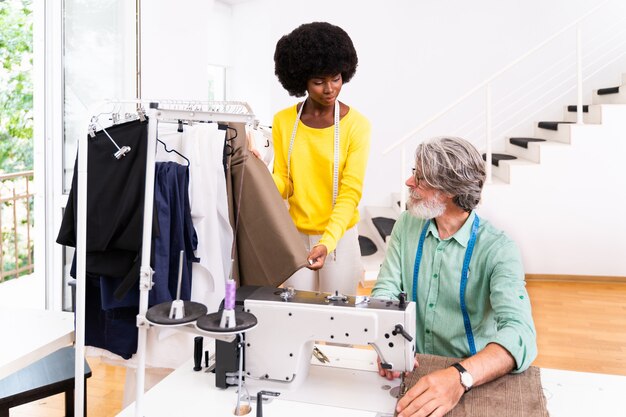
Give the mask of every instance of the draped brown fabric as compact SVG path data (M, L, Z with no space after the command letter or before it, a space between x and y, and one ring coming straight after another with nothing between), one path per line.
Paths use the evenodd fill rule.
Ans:
M463 395L457 406L447 413L444 417L463 417L467 416L480 417L548 417L545 397L542 390L539 368L533 366L519 374L508 374L484 385L475 387L470 391ZM439 369L443 369L458 361L458 359L432 355L417 354L419 365L405 380L407 390L416 384L420 377Z
M240 286L245 285L278 286L286 280L296 271L306 265L307 252L296 228L265 164L248 151L244 123L231 123L227 131L227 147L231 152L228 162L226 179L229 204L230 221L234 231L236 230L233 276Z

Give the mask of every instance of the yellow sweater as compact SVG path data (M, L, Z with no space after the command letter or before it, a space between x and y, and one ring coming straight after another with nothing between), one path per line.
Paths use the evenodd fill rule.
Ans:
M329 252L333 251L346 230L355 225L359 220L358 205L362 195L362 188L369 151L371 127L369 121L352 107L340 121L340 131L338 193L334 209L332 205L333 187L333 164L334 126L321 129L311 128L299 121L298 128L292 151L290 172L291 182L287 177L287 164L289 145L294 123L297 116L297 106L295 105L278 112L274 117L272 131L275 154L273 177L279 191L289 201L289 212L298 230L306 234L323 234L319 243L326 246Z

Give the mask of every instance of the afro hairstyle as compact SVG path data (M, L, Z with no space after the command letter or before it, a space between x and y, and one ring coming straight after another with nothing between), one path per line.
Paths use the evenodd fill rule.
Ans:
M331 76L341 73L343 82L348 83L355 73L358 62L357 54L352 41L348 34L341 28L326 22L313 22L299 26L290 33L282 37L277 43L274 55L275 73L282 85L291 96L300 97L305 96L307 89L307 82L312 78L318 76Z

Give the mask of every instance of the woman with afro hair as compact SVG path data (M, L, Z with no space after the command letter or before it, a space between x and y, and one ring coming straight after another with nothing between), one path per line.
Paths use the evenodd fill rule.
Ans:
M283 87L294 97L305 97L303 101L280 111L274 116L272 131L275 156L273 177L279 191L289 204L289 211L308 251L308 268L296 272L284 284L302 290L356 294L357 284L363 273L356 225L359 220L358 204L361 198L370 140L370 122L353 107L339 101L338 97L343 85L351 80L356 71L358 60L352 41L346 32L339 27L325 22L314 22L301 25L278 41L274 55L275 73Z

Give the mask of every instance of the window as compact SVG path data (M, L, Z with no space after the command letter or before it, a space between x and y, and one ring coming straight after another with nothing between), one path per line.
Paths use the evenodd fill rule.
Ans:
M216 65L208 65L208 101L225 101L225 67Z
M127 99L136 97L136 58L135 3L124 0L100 1L65 0L64 5L63 69L64 137L64 175L63 181L65 193L69 192L76 155L76 146L78 138L87 134L89 119L96 112L99 105L106 99Z

